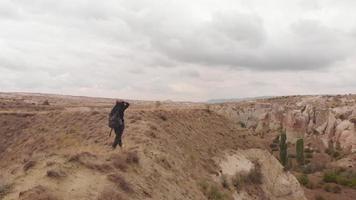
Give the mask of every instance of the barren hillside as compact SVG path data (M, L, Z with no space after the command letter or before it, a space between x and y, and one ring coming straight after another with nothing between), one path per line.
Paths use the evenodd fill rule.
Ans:
M294 176L297 172L285 170L273 154L278 158L269 146L278 133L272 124L281 125L280 121L265 121L260 114L275 112L269 105L279 105L283 107L301 101L300 97L290 97L287 101L273 100L206 105L202 104L166 102L148 102L132 101L125 117L126 128L123 141L124 145L122 149L112 150L110 145L114 138L108 136L110 130L107 126L107 116L115 100L111 99L32 94L16 94L2 93L0 99L0 199L6 200L21 199L45 200L90 199L96 200L145 199L290 199L305 199L304 190L309 199L314 199L315 191L321 188L303 189ZM354 199L356 192L348 187L342 187L342 199ZM353 148L352 144L341 145L345 150L344 158L351 159ZM280 116L283 122L288 116L284 109ZM333 194L325 193L330 199L334 198ZM236 114L240 110L249 115ZM246 109L254 109L254 112L247 112ZM320 141L320 148L326 149ZM327 157L326 161L336 163ZM262 120L265 124L259 125Z

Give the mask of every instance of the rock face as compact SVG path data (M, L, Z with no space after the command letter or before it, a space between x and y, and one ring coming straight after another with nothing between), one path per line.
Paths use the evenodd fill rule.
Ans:
M295 142L297 138L302 138L317 135L327 149L331 145L341 147L344 151L351 152L356 152L356 132L355 128L356 120L356 98L345 96L311 96L303 97L300 96L296 97L283 97L256 101L235 103L215 105L213 109L217 112L240 124L243 124L253 132L257 134L265 134L271 132L275 132L282 128L286 130L288 141Z
M237 173L245 173L253 169L256 162L260 164L260 168L262 176L262 181L259 187L262 189L263 193L259 195L264 195L267 199L276 200L306 200L306 197L304 196L304 192L296 178L290 173L286 171L284 171L282 166L276 158L271 155L268 151L259 149L250 149L246 150L240 150L232 154L228 155L224 159L220 161L220 164L222 175L230 177L235 175ZM255 198L255 196L248 195L250 194L243 189L234 194L234 200L242 199L246 200Z

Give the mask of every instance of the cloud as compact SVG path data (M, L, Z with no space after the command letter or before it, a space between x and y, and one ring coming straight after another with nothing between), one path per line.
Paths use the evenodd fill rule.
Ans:
M323 91L328 92L345 91L341 86L351 91L354 82L350 75L354 68L356 53L355 25L349 21L356 17L354 1L302 1L298 0L292 1L275 0L268 2L261 0L246 1L242 0L207 0L183 1L167 0L108 0L104 1L92 0L63 1L47 0L2 0L0 4L0 89L22 91L21 90L101 96L122 96L126 98L196 100L212 98L277 94L304 93ZM324 80L333 80L336 84L329 84ZM299 82L311 83L306 85ZM323 84L327 89L322 89Z

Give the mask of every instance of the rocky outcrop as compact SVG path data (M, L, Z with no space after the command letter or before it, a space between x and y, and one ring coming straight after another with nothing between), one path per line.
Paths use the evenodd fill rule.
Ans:
M257 134L264 134L277 131L281 128L286 130L288 141L293 143L298 138L302 138L314 135L317 135L327 149L331 143L335 148L337 146L348 152L356 152L356 132L355 128L356 120L356 102L342 96L339 97L319 96L301 98L293 97L286 97L283 102L278 99L271 99L260 101L247 102L232 104L217 105L213 107L215 111L241 124L243 124L253 132Z
M220 160L221 174L225 176L230 177L240 173L245 173L251 170L255 167L253 163L259 163L262 176L262 181L259 187L263 190L263 194L267 199L276 200L305 200L304 192L296 178L290 173L284 170L283 167L276 158L271 155L268 151L259 149L250 149L246 150L238 150L232 154L228 154L224 159ZM249 195L243 188L234 194L234 199L254 199L255 196Z

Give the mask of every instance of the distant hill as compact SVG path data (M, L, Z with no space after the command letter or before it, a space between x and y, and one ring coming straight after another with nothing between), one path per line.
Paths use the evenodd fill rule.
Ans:
M207 101L207 103L220 103L233 102L237 102L246 101L262 99L266 99L274 97L275 96L261 96L259 97L254 97L238 98L222 99L212 99Z

